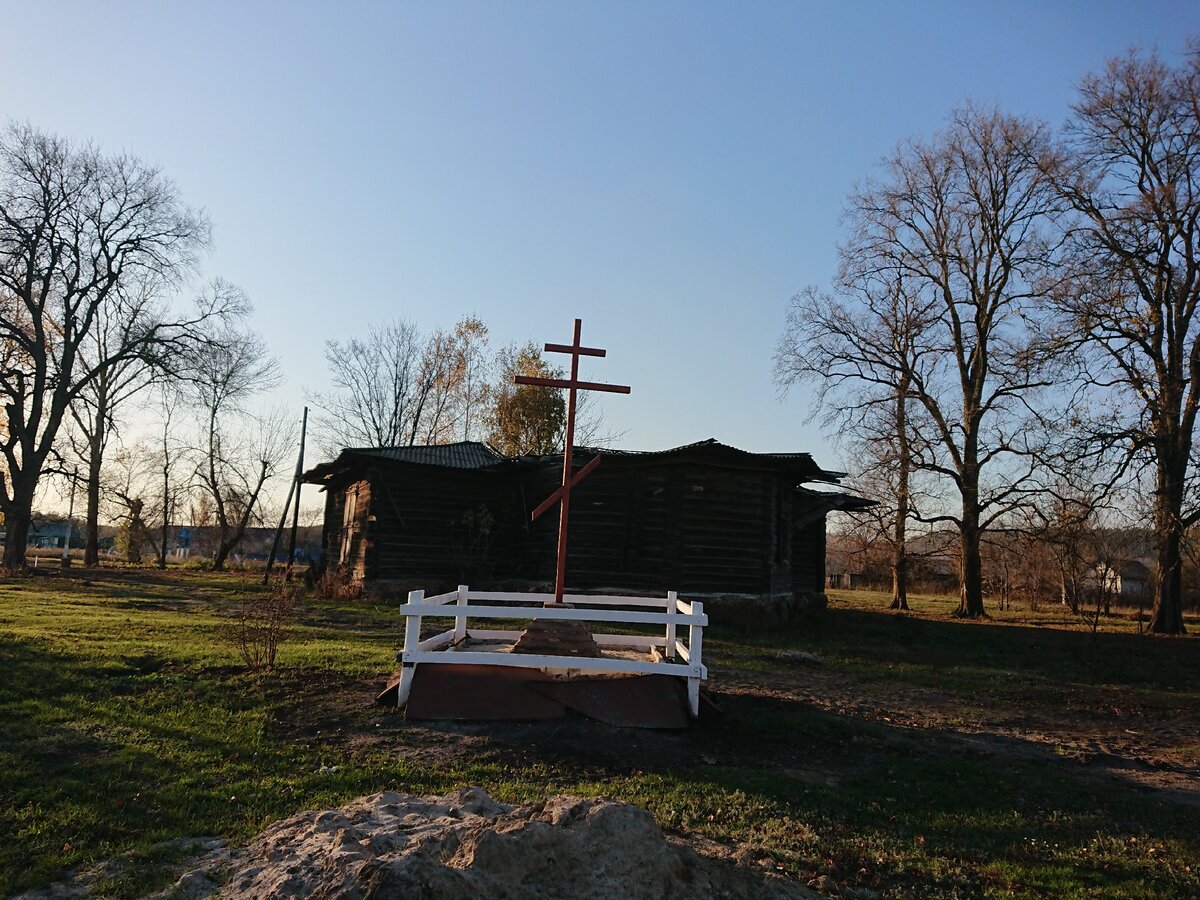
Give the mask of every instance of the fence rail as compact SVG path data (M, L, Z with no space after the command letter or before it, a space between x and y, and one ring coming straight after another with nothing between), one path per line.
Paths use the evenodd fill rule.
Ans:
M689 708L693 716L699 715L699 684L708 677L702 661L703 628L708 622L702 603L681 601L674 590L659 598L610 595L565 595L562 601L570 606L544 606L553 600L553 594L474 591L461 584L456 591L428 597L420 590L410 592L408 602L400 608L405 621L403 649L396 655L402 666L397 705L402 706L408 701L416 665L423 663L493 665L588 672L670 675L686 679ZM648 654L645 660L610 657L595 658L570 656L499 653L466 649L462 644L468 639L490 641L517 640L523 632L517 630L470 627L470 619L558 620L663 627L662 635L640 635L616 633L593 633L597 645L607 650L632 650ZM454 619L454 627L421 640L423 619Z

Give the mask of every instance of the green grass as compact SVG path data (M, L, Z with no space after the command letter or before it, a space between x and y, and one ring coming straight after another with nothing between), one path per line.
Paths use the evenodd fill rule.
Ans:
M401 620L393 604L309 602L296 635L282 645L278 673L250 675L220 632L255 585L233 576L179 572L164 576L117 570L95 578L77 571L0 583L0 895L45 883L71 868L124 854L101 887L107 896L130 896L169 874L179 853L159 846L168 840L210 834L243 841L273 819L385 789L431 794L477 783L505 801L534 800L555 792L608 795L649 807L663 826L754 847L782 871L808 882L822 877L829 892L847 884L892 896L1072 896L1151 897L1200 895L1200 812L1120 784L1074 777L1063 767L1000 755L965 755L935 730L920 734L780 696L746 697L720 694L722 670L752 678L797 677L777 653L802 648L826 659L819 676L851 686L879 682L941 692L970 716L983 706L1047 710L1125 705L1148 719L1185 715L1200 707L1199 643L1055 628L1029 613L986 624L952 622L947 599L922 599L908 617L880 612L873 594L839 594L825 619L794 632L710 631L706 643L724 712L683 734L629 732L586 723L420 728L369 704L371 681L390 672Z

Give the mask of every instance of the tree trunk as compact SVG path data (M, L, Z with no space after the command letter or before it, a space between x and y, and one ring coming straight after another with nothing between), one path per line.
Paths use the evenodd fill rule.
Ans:
M101 480L101 471L106 440L106 429L108 405L108 382L106 374L96 381L97 388L95 413L90 423L88 438L88 472L85 529L84 565L90 567L99 566L98 526Z
M237 537L233 540L228 542L218 539L218 546L213 559L212 571L223 571L228 556L237 542Z
M1184 467L1175 464L1174 455L1160 448L1155 518L1158 539L1157 566L1154 601L1149 628L1150 633L1169 634L1186 634L1182 613L1182 518Z
M902 540L895 545L893 557L893 597L890 605L890 609L908 610L907 595L907 577L908 563L905 545Z
M1069 578L1065 570L1065 564L1061 564L1060 569L1061 597L1062 605L1068 607L1073 614L1078 613L1079 605L1079 596L1078 579L1072 574Z
M32 496L23 504L14 497L14 501L5 512L6 540L3 559L3 568L14 571L23 568L25 564L25 557L32 516Z
M1182 613L1182 561L1179 528L1168 526L1165 534L1160 531L1154 601L1149 628L1150 633L1169 634L1186 634Z
M218 547L213 564L213 571L222 571L229 555L242 539L248 526L262 489L268 476L269 462L263 459L260 463L257 481L236 522L231 525L225 512L226 505L219 503L217 509L220 537L218 541Z
M167 568L168 543L171 513L169 467L164 464L163 477L163 517L160 550L156 566L163 571Z
M11 486L12 496L4 511L6 538L3 559L3 568L13 571L24 568L29 534L32 523L32 510L35 491L41 467L28 468L13 478Z
M93 424L93 431L89 441L89 449L85 527L84 565L90 567L99 566L98 527L104 422L102 413L98 413Z
M906 403L909 379L905 372L897 389L895 420L896 436L898 447L898 469L897 502L893 536L894 548L892 569L893 573L893 585L891 609L908 610L907 595L907 577L908 571L906 547L906 525L909 507L910 453L908 443L906 416Z
M960 529L961 555L961 568L960 606L954 613L955 617L974 618L986 616L983 601L982 578L982 564L980 550L980 541L979 512L977 504L964 487L963 514Z
M233 525L224 523L219 526L218 546L213 561L213 571L220 571L224 569L228 557L241 541L248 524L249 514Z

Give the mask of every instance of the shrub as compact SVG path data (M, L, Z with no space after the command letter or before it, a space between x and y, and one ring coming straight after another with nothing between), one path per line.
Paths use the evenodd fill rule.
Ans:
M268 671L274 668L278 646L289 634L289 626L294 623L297 616L302 589L299 584L288 584L281 581L275 584L267 595L252 599L244 599L241 605L238 621L229 628L230 639L239 649L248 668L255 671Z
M323 599L338 601L358 600L362 595L363 590L362 583L352 578L349 574L329 569L322 574L315 584L317 595Z

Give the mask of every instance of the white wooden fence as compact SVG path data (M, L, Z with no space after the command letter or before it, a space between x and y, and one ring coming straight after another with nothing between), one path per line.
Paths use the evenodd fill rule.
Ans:
M551 594L472 591L464 584L455 591L426 598L421 590L411 592L401 611L405 618L404 648L396 655L402 666L397 705L407 703L416 664L426 662L510 666L545 669L642 674L664 674L685 678L691 715L698 716L700 683L708 677L702 661L703 628L708 622L701 602L686 603L672 590L663 598L596 595L565 595L563 601L571 606L545 607L554 598ZM469 628L470 619L562 620L663 626L663 635L592 633L596 644L602 649L643 651L647 658L553 656L460 649L466 639L501 641L519 639L522 631ZM454 627L424 639L419 638L423 618L453 618Z

